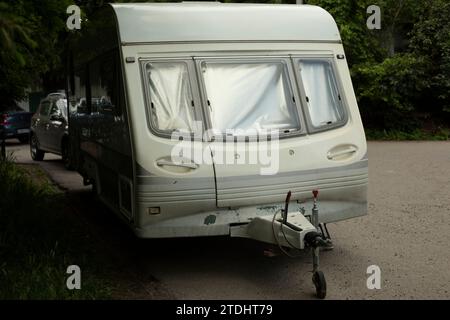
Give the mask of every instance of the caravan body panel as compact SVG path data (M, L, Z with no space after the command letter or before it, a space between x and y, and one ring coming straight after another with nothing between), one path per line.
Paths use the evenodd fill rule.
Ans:
M365 136L348 68L336 23L326 11L314 6L182 3L178 4L113 4L119 39L119 49L129 134L132 174L127 176L131 190L132 212L127 222L139 237L173 237L219 235L243 236L242 227L256 217L272 215L281 209L287 192L292 191L292 210L308 213L312 209L311 191L319 188L320 222L333 222L364 215L367 211L368 160ZM214 127L227 113L214 118L215 108L230 97L220 95L208 75L209 69L222 77L229 74L244 81L237 87L245 108L258 93L266 103L275 96L266 97L264 91L286 94L278 114L262 116L268 124L272 117L279 117L288 107L297 118L291 128L278 129L279 140L240 140L237 135L230 141L219 139ZM321 71L328 82L319 86L332 88L328 97L340 105L335 117L322 123L313 105L322 92L312 92L314 74ZM261 73L279 77L275 85L267 84L267 90L260 90L253 84L252 68L259 68ZM267 163L245 161L256 151L274 155ZM87 176L93 180L100 159L95 159ZM180 120L187 134L172 129L171 124ZM219 84L225 90L233 87L224 81ZM236 160L232 162L223 162L219 155ZM230 110L239 110L240 106L230 106ZM241 124L250 123L242 116ZM168 85L169 73L173 80ZM256 101L253 108L260 110ZM247 81L248 91L243 84Z

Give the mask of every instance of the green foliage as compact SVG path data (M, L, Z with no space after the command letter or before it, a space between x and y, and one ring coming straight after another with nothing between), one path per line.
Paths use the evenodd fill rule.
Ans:
M57 1L51 0L43 0L39 1L27 0L12 1L0 1L0 40L1 44L0 55L0 95L2 99L0 110L13 104L25 96L25 90L39 82L39 78L48 71L61 66L60 57L62 50L61 40L65 35L66 7L74 1L66 0Z
M20 66L24 66L25 64L24 56L17 47L16 42L21 43L31 49L36 47L37 43L30 38L31 29L25 25L25 19L12 13L9 9L9 6L5 3L0 3L0 41L3 45L3 49L0 53L5 54L9 53L12 57L16 59Z
M412 54L397 54L387 58L383 62L376 64L361 64L353 68L353 81L357 84L355 88L358 101L362 115L368 124L375 124L375 126L382 124L384 129L388 129L411 130L417 125L412 116L415 109L415 104L425 85L422 80L425 74L423 57L418 57Z
M445 0L433 0L425 2L410 0L381 0L371 1L340 0L336 1L326 0L309 0L307 4L314 4L324 7L334 16L339 27L348 59L363 120L366 127L387 130L398 130L413 138L414 133L423 125L415 114L425 112L446 122L450 113L450 35L450 3ZM382 30L367 30L365 23L367 18L366 9L371 4L380 5L382 12ZM400 35L404 38L405 45L402 52L394 52L395 39Z
M24 170L18 167L10 160L0 161L0 240L0 299L90 299L107 298L110 294L110 288L98 276L98 270L95 270L95 254L90 252L91 243L86 239L80 238L80 223L78 219L72 219L63 206L64 202L64 194L57 192L47 181L38 186L32 182ZM69 291L66 287L66 267L72 264L87 265L83 269L82 290Z
M415 129L408 132L397 129L385 130L380 130L366 129L366 136L368 140L398 141L408 140L413 141L447 141L450 137L450 130L441 128L436 131L432 132L420 129Z
M383 48L379 45L378 40L366 26L366 22L367 18L366 9L373 1L338 0L310 0L306 3L313 5L317 5L329 11L336 21L340 30L342 40L344 44L347 57L350 66L356 65L362 63L366 63L373 62L380 59L385 53Z
M427 67L425 73L423 80L425 89L423 94L431 104L420 107L428 107L428 111L440 113L442 112L450 114L450 18L450 3L446 0L434 0L426 4L422 9L422 15L420 20L416 25L411 35L411 39L410 50L415 54L423 58L426 62Z

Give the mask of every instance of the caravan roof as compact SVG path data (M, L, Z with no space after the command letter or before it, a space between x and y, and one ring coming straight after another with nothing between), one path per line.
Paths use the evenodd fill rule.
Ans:
M333 42L340 41L340 36L336 23L330 14L320 7L307 5L236 4L223 4L218 2L214 3L151 3L129 4L111 4L116 13L121 41L123 44L136 43L167 42L210 41L320 41Z

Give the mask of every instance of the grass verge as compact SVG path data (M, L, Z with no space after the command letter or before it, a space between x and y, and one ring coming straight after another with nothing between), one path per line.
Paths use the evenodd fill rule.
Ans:
M66 195L53 186L48 179L42 178L43 173L36 167L31 170L27 170L13 163L12 159L0 160L0 299L105 299L111 297L111 286L102 275L102 270L95 269L97 256L91 240L81 222L73 216L66 213ZM68 265L83 265L81 272L81 290L68 290L66 284L67 279L70 275L66 273ZM33 176L41 177L35 180Z
M436 131L431 132L426 130L419 129L409 132L405 132L398 130L383 130L365 129L367 140L395 141L446 141L450 139L450 129L440 129Z

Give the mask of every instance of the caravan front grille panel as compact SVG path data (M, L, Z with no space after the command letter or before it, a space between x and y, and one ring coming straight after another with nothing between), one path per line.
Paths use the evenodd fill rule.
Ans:
M268 203L283 202L288 191L292 191L292 200L303 200L311 197L311 190L316 189L321 190L321 200L330 199L346 201L366 201L366 195L362 194L366 189L368 182L368 174L367 161L363 161L351 167L303 171L284 173L272 176L242 176L219 178L217 180L217 201L218 207L235 207ZM357 191L361 189L361 193Z

